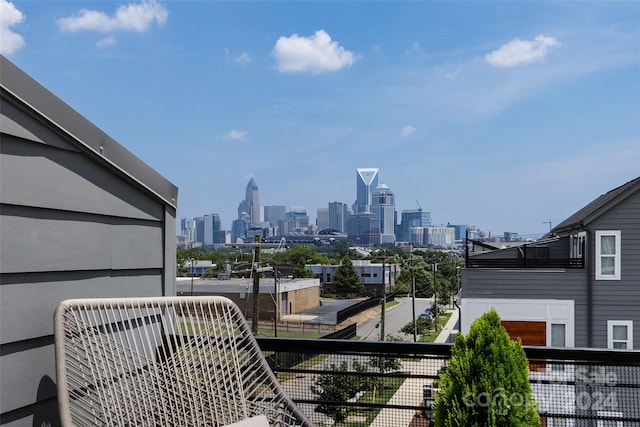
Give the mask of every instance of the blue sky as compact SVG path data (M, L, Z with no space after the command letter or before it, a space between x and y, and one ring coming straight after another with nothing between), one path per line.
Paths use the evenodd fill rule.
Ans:
M466 223L496 234L507 230L531 235L548 230L547 220L557 224L597 196L640 175L640 2L400 2L334 1L330 2L178 1L0 1L0 49L5 56L179 187L179 218L218 212L225 228L230 227L250 176L259 184L261 205L305 206L314 221L317 209L331 201L354 202L357 167L379 167L381 180L395 192L397 210L422 207L431 211L434 224Z

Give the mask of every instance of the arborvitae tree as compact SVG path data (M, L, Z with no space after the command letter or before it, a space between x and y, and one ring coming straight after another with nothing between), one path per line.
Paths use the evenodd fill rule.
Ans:
M441 376L439 381L440 391L436 399L435 414L435 425L439 427L506 426L539 426L540 422L537 410L537 404L533 398L529 378L528 362L520 341L512 341L501 324L496 310L491 310L475 321L466 337L459 334L452 346L450 364Z
M343 257L341 263L337 268L331 280L334 289L337 294L347 295L349 294L353 295L361 293L364 290L364 286L361 282L360 278L355 269L351 260L347 257Z

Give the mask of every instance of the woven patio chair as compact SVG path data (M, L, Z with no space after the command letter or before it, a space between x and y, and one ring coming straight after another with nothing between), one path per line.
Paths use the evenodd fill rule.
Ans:
M153 298L83 299L62 301L55 312L56 369L59 407L63 426L223 426L239 422L243 425L266 418L271 426L313 426L285 393L270 369L240 310L233 302L223 297L157 297Z

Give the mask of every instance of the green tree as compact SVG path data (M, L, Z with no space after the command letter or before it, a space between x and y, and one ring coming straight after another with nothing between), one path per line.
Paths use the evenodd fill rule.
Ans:
M471 426L539 426L540 422L535 401L532 396L528 375L528 362L520 341L512 341L501 324L496 310L491 310L475 321L466 337L459 334L452 346L450 364L442 374L439 381L440 391L436 399L435 412L435 425L439 427Z
M332 364L326 369L329 373L319 375L315 382L310 387L311 392L318 397L318 400L326 402L345 402L356 396L358 392L372 390L377 384L377 378L362 374L367 372L368 368L367 364L356 361L352 361L352 370L359 375L352 375L348 374L349 368L347 361L343 361L340 365ZM315 409L319 412L324 413L334 419L335 423L344 421L347 417L349 413L349 407L337 405L333 403L330 404L322 403Z
M336 269L331 281L334 289L337 294L346 295L353 295L361 293L364 289L364 287L357 272L354 267L352 261L347 257L343 257L340 265Z
M416 319L416 332L418 335L422 335L430 331L433 327L433 318L424 318L420 317ZM409 335L413 335L413 322L409 322L401 328L401 332Z

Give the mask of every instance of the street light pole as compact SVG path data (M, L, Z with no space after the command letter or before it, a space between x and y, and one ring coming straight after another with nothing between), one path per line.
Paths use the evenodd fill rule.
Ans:
M192 258L190 258L191 276L191 280L190 295L193 296L194 276L194 259Z

